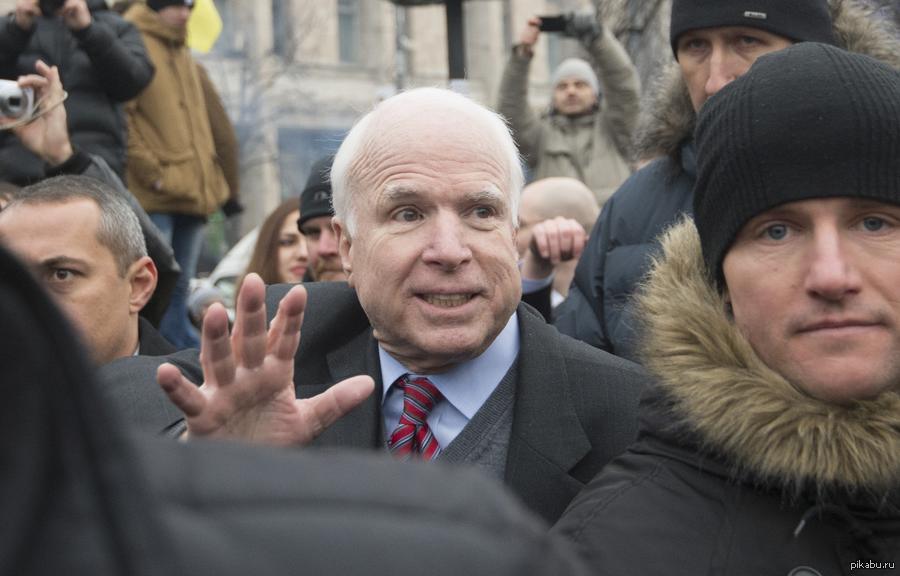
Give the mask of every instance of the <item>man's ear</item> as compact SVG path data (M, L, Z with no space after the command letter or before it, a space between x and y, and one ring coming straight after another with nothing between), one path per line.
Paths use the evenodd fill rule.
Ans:
M129 308L132 313L138 313L145 306L152 296L157 285L158 276L158 272L154 262L149 256L143 256L130 266L126 276L129 282L130 286Z
M353 286L352 267L352 259L353 255L352 246L352 239L344 223L336 217L332 217L332 227L334 231L342 264L342 268L347 276L347 280L350 285Z

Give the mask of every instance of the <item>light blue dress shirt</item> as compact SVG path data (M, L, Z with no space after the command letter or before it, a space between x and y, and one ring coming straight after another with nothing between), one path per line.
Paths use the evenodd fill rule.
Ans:
M478 357L461 364L444 373L433 375L410 373L412 377L424 376L428 378L444 396L444 400L438 403L429 416L427 422L442 449L447 447L462 430L493 392L518 357L519 349L519 329L515 312L494 342ZM388 438L399 423L403 407L403 391L393 385L398 378L410 372L379 346L379 355L384 386L382 405L386 434Z

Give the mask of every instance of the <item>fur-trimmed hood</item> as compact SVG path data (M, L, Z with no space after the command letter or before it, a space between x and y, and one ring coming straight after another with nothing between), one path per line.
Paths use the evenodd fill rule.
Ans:
M648 92L634 138L634 159L645 160L666 155L677 157L681 143L692 134L696 116L677 63L673 62L665 68ZM870 8L864 6L857 0L831 0L830 5L834 30L838 45L852 52L865 54L888 63L896 69L900 69L900 39L891 23L874 17Z
M885 392L876 399L845 406L830 404L804 394L762 363L727 315L724 300L710 282L702 259L699 236L692 220L685 218L662 237L663 253L656 263L638 301L645 324L643 348L646 366L657 376L679 427L685 426L698 435L702 450L722 454L740 475L752 476L792 492L812 488L818 491L847 490L881 494L900 486L900 392Z

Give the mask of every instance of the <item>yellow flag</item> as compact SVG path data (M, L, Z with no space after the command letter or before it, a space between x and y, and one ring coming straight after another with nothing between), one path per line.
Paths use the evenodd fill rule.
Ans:
M187 43L190 48L203 53L209 52L222 31L222 21L214 4L213 0L196 0L188 23L187 36Z

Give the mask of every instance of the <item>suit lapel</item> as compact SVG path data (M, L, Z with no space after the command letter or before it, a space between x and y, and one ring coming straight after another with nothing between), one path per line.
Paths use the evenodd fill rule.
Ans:
M506 469L506 481L524 501L547 518L553 521L582 486L581 482L569 475L569 471L590 452L592 446L574 409L578 399L574 398L560 347L558 333L532 310L521 305L518 309L520 333L520 347L514 418Z
M353 376L368 373L375 381L375 389L370 397L355 409L336 422L324 432L317 441L317 444L369 449L373 448L380 449L384 444L383 420L381 411L382 385L377 349L371 330L366 330L326 355L326 361L331 375L331 384ZM310 388L312 395L323 391L332 384ZM314 388L321 388L317 392Z

